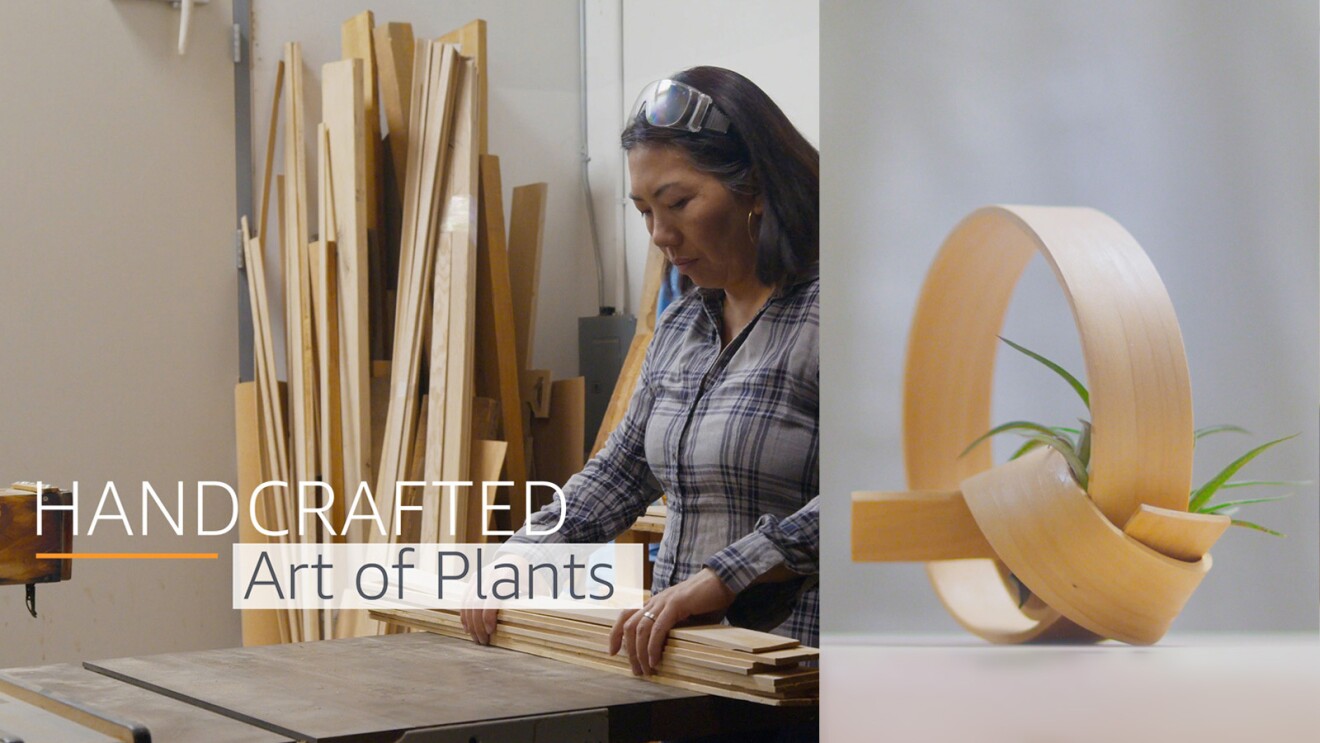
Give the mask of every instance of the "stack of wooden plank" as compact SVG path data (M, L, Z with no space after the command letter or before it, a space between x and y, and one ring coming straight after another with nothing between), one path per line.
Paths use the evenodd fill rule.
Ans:
M255 379L236 390L241 491L250 496L258 483L273 480L292 485L261 497L264 523L289 532L283 542L487 542L480 486L451 499L433 485L399 495L410 505L422 505L421 517L394 524L396 482L509 481L515 485L497 494L516 528L526 518L522 488L529 476L529 410L521 399L521 377L529 351L545 204L545 183L513 188L512 226L507 240L499 159L487 153L486 25L480 19L435 40L415 39L409 23L376 24L369 10L342 25L342 59L321 66L321 122L308 125L300 45L289 43L277 68L259 220L242 224L255 349ZM245 640L248 644L355 636L381 630L363 612L285 611L245 613ZM338 529L350 505L366 490L384 520L386 534L357 519L348 534L334 533L315 518L297 524L297 483L322 482L335 492L330 521ZM286 334L283 369L274 353L273 318L282 309ZM279 227L268 233L271 193L279 199ZM278 252L279 275L267 279L266 251ZM283 174L274 174L277 142L282 136ZM267 541L247 523L243 541ZM314 179L309 179L308 134L315 154Z
M818 660L818 651L790 638L724 625L675 628L669 633L660 665L649 679L658 683L776 706L796 706L818 704L819 688L818 668L811 664ZM608 655L609 633L619 613L610 611L501 610L491 644L499 647L622 674L632 674L629 660L623 655ZM457 612L445 610L396 610L371 611L372 616L383 621L461 639L468 637L463 630Z

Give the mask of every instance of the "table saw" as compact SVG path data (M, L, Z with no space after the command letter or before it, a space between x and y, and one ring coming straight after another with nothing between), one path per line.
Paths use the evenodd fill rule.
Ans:
M644 741L724 732L768 730L816 719L818 708L778 708L697 693L424 632L351 639L179 653L0 670L0 741L80 743L84 741L306 741L343 743L373 741L418 743L477 742Z
M26 605L33 617L37 616L35 590L37 584L70 580L72 572L72 560L36 557L47 554L66 554L72 551L73 521L67 510L72 504L72 493L34 483L19 482L12 487L0 487L0 585L24 585L26 589ZM38 520L42 527L38 535Z

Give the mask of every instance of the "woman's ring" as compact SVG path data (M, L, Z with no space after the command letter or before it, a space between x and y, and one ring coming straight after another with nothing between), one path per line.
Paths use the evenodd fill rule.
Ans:
M655 621L658 617L650 611L644 611L642 614L643 617L652 621Z

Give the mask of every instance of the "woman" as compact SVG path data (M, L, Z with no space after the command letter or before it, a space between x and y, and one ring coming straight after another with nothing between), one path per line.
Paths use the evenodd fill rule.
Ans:
M628 412L597 457L566 483L564 525L550 539L567 542L607 542L625 531L662 492L668 494L667 524L654 570L653 595L641 611L624 612L611 634L611 652L627 651L635 674L649 674L659 664L665 636L679 622L727 617L731 623L774 631L816 647L819 621L818 566L818 154L763 91L742 76L721 68L697 67L645 87L621 140L628 157L632 198L659 250L696 287L667 308L650 346ZM462 611L464 626L483 645L496 625L494 610ZM530 517L540 531L559 521L558 501ZM523 528L510 542L531 542Z

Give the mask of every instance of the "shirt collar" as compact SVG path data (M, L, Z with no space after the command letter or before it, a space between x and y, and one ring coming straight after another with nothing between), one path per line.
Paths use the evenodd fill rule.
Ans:
M807 267L802 273L784 283L773 292L770 297L771 301L788 296L794 293L801 287L819 278L819 263L816 262ZM723 306L724 293L723 289L712 289L697 287L695 289L707 306L718 309Z

